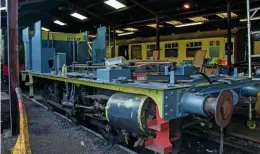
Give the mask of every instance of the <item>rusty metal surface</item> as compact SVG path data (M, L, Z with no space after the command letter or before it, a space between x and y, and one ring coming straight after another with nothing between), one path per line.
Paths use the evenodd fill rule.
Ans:
M12 134L14 135L18 134L19 118L18 107L18 103L15 90L16 87L19 87L19 70L18 63L19 65L18 58L18 0L9 0L8 3L7 11L8 10L7 14L8 18L7 23L8 21L8 59L9 71L8 69L9 75L9 86L11 114L11 126Z
M233 111L233 96L231 92L229 91L223 91L218 97L217 99L213 98L210 98L210 97L206 99L206 102L204 106L204 110L208 113L214 114L215 116L215 120L217 125L223 128L227 126L229 123L231 119Z
M233 110L233 100L232 93L229 91L225 91L219 96L217 105L215 113L215 120L218 125L222 127L226 127L229 123L232 116Z

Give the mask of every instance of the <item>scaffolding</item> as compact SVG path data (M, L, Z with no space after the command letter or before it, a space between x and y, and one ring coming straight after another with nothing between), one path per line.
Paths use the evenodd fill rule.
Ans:
M260 55L251 55L251 34L260 34L260 31L251 31L251 21L256 13L257 13L259 9L260 11L260 7L255 8L251 9L250 8L250 0L247 0L247 27L248 31L247 29L248 37L248 67L249 75L248 73L249 78L252 78L252 65L251 58L254 57L260 57Z

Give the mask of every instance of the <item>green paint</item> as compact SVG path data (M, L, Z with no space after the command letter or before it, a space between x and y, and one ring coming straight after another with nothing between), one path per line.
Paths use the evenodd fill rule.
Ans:
M127 100L124 105L125 105L126 108L131 108L133 105L133 100Z

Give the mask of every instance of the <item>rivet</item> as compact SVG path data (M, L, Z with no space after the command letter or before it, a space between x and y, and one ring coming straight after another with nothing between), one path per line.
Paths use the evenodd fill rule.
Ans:
M165 113L165 116L169 115L167 114L169 113Z
M172 95L175 93L171 92L171 96Z
M169 106L166 104L165 107L166 108Z
M168 99L168 96L165 96L165 99Z
M171 112L173 112L173 109L170 109Z

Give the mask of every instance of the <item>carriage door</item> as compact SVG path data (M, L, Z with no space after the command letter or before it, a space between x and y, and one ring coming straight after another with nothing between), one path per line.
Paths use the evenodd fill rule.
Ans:
M133 45L131 48L131 59L134 60L141 60L142 58L142 49L141 45Z
M128 46L129 45L120 45L118 49L118 56L122 56L126 58L128 60L129 59Z

